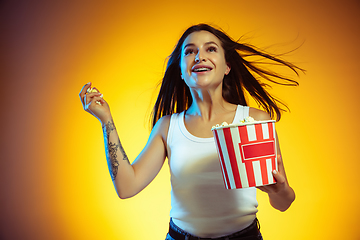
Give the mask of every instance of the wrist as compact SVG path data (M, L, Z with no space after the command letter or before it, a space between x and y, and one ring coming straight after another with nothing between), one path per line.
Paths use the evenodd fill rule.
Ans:
M113 122L112 116L110 115L106 115L108 116L105 116L100 119L99 119L102 126L102 127L109 122Z

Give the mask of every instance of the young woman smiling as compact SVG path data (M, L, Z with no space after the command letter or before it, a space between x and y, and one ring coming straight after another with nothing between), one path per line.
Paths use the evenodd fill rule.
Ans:
M211 127L225 121L231 123L250 116L257 120L280 119L282 110L279 102L266 91L265 84L259 81L269 81L280 84L296 86L297 82L261 68L245 59L249 56L259 56L276 64L283 65L298 74L301 69L288 62L261 51L249 45L234 41L222 31L205 24L190 26L184 33L170 56L153 113L153 128L146 146L131 165L121 143L108 104L98 92L87 92L91 87L91 83L86 84L79 94L85 110L99 119L102 124L104 134L106 155L111 177L120 199L134 196L147 186L156 176L167 158L171 175L171 196L170 227L166 239L262 239L256 215L257 211L256 188L248 188L233 190L225 190ZM278 157L278 171L272 174L278 183L258 188L268 194L270 203L276 210L285 211L295 199L295 194L287 180L282 158ZM249 107L244 96L247 91L262 107L265 111ZM281 150L277 145L278 154Z

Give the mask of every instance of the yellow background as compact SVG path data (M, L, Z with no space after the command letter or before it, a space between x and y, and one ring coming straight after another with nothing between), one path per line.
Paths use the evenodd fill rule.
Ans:
M146 1L7 1L0 3L1 40L1 158L0 239L66 239L70 240L93 239L164 239L168 228L170 201L170 187L167 163L155 180L142 192L133 198L125 200L118 199L110 179L104 154L101 126L97 120L82 110L78 95L82 86L90 81L99 88L110 105L126 152L131 159L135 158L146 142L149 132L148 118L156 93L156 84L162 77L165 59L171 52L182 32L191 25L203 22L218 25L236 39L245 35L248 42L261 47L273 46L268 50L278 53L302 46L285 58L308 70L300 79L300 88L275 87L272 92L287 103L292 110L276 125L290 185L295 189L297 197L290 209L282 213L270 207L265 193L258 192L260 223L265 240L306 239L359 239L358 221L359 211L359 130L359 42L360 4L358 0L318 1L311 0L293 1L246 1L240 0L178 1L160 0Z

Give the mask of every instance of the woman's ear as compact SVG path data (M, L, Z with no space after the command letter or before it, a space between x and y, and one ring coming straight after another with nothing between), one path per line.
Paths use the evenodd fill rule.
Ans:
M231 69L231 67L229 63L227 63L227 67L225 73L225 75L228 75Z

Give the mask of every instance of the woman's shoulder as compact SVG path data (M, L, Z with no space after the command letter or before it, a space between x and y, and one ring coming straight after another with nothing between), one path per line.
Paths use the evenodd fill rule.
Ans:
M170 123L171 115L168 115L161 117L156 123L154 127L154 129L161 129L168 128L168 127Z
M165 139L167 135L170 123L171 115L167 115L162 117L157 121L152 130L152 134L157 134L161 135L163 139Z
M169 125L170 125L170 121L172 117L177 118L183 116L184 112L180 112L182 113L175 113L163 116L157 121L154 127L154 128L167 129L168 129Z
M262 110L256 108L250 107L249 110L249 116L253 118L258 121L271 120L270 114L269 114L266 112Z

